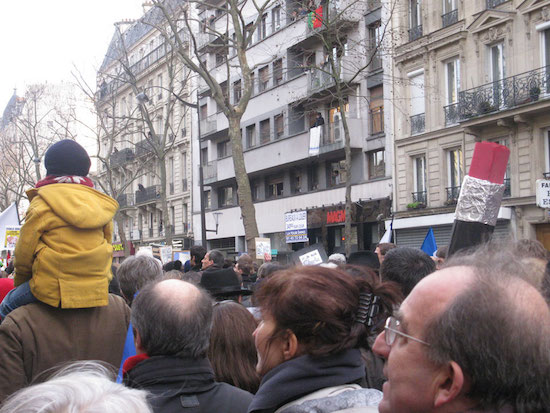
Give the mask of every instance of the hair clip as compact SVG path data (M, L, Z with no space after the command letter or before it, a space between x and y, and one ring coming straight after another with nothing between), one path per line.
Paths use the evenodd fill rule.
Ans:
M374 322L374 318L378 315L379 311L379 307L378 303L380 299L378 296L374 296L370 293L360 293L359 301L359 305L357 310L355 322L363 324L369 327L373 326Z

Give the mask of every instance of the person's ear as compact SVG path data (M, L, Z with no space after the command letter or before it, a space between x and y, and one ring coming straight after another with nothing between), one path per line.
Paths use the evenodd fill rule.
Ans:
M283 355L284 361L290 360L296 356L298 352L298 340L295 334L291 330L287 330L286 334L283 340Z
M437 386L434 398L434 407L439 407L448 403L456 399L462 392L465 386L465 378L461 367L456 362L452 361L443 367L437 377Z
M137 330L133 329L134 339L134 343L136 350L136 354L141 354L146 353L145 349L143 348L142 343L141 337L139 333Z

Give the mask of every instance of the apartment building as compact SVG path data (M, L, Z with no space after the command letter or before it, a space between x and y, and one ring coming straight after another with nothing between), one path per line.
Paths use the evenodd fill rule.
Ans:
M270 238L272 250L281 260L293 251L317 242L323 243L329 253L343 249L345 181L352 180L352 241L356 248L371 248L383 232L383 220L390 216L392 171L391 164L393 146L389 129L392 112L384 107L387 77L383 67L390 67L384 39L390 11L378 1L324 1L281 0L272 4L262 15L253 43L246 53L253 69L254 83L253 95L241 122L242 140L246 167L251 184L260 236ZM245 235L237 200L237 191L226 116L219 111L207 85L199 80L200 137L193 152L194 165L202 160L204 173L204 193L208 247L222 249L230 255L245 251ZM232 48L220 47L216 33L227 33L228 39L233 37L221 0L211 0L203 3L197 11L202 30L195 36L202 60L220 83L229 100L238 101L242 92L242 81ZM307 241L287 243L285 235L285 214L307 210ZM352 155L351 175L346 177L344 166L344 133L341 111L345 112L350 131ZM335 93L335 77L327 63L329 53L335 58L340 83L345 91L345 105L338 105ZM193 226L200 224L200 188L194 185ZM329 29L338 37L337 45L331 51L324 48L322 38ZM245 2L243 14L248 25L259 17L251 2ZM311 133L320 125L320 143L317 151L311 144ZM329 16L332 25L326 26L321 22Z
M449 243L454 210L463 176L468 170L475 142L492 141L508 146L511 153L505 180L506 189L495 232L497 237L510 235L520 238L537 238L550 248L548 234L550 228L548 211L535 206L536 180L547 176L550 166L550 71L550 1L532 0L440 0L436 1L404 0L399 2L391 17L395 35L393 67L394 77L392 96L394 108L392 121L395 135L394 200L395 219L393 223L397 244L419 247L429 227L433 227L438 246Z
M161 33L150 24L140 20L119 23L98 74L98 95L100 110L101 155L108 160L108 165L98 165L99 178L106 182L110 179L114 194L120 205L119 213L123 222L123 228L132 250L139 246L150 245L164 245L169 227L175 248L188 248L192 245L191 208L192 199L191 186L192 174L191 159L191 115L188 107L180 101L187 98L190 86L187 82L187 73L175 56L170 53L170 48ZM159 22L160 11L153 8L145 12L143 19L147 21ZM114 242L120 244L115 249L115 256L124 254L117 225L115 225ZM168 223L163 215L163 191L165 195L168 211ZM162 163L164 163L166 188L162 188ZM187 39L181 29L178 35L183 39Z

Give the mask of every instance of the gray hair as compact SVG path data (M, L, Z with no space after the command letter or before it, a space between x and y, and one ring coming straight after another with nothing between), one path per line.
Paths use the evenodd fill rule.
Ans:
M113 376L107 368L96 362L76 362L60 371L46 382L33 385L22 389L10 396L4 403L0 409L0 413L10 413L14 412L27 413L57 413L61 412L74 413L84 412L89 413L124 413L128 412L139 413L153 413L146 399L148 392L141 390L131 389L112 381Z
M222 267L224 264L225 257L224 256L220 251L216 250L212 250L208 252L209 258L214 264L220 267Z
M162 355L197 359L205 357L208 349L210 334L212 326L212 300L207 292L196 286L192 286L200 291L192 298L182 300L164 296L157 291L159 283L151 283L143 288L135 299L132 307L131 318L132 324L141 337L141 345L149 356Z
M124 260L117 270L117 275L119 282L121 291L129 304L131 304L135 293L143 288L143 286L152 281L163 276L163 270L160 261L150 256L144 255L139 256L130 256Z
M478 248L474 253L454 255L444 267L469 266L473 274L473 280L450 304L446 309L427 324L425 338L430 344L427 355L436 363L446 363L452 360L460 365L469 383L467 397L479 403L479 407L492 408L509 405L517 412L545 412L550 404L550 393L548 389L548 376L550 372L550 318L547 307L536 306L536 293L527 283L524 276L531 270L512 254L512 248L501 245L492 244Z

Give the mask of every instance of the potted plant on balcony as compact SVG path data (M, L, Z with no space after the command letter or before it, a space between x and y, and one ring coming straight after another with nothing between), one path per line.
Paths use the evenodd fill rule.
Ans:
M493 111L495 110L495 107L489 101L485 100L486 101L481 101L478 106L478 114L482 115Z
M413 202L412 202L408 204L407 205L407 209L411 210L425 208L426 206L424 203L417 201Z
M529 91L529 94L531 101L538 101L539 97L541 91L538 85L535 85L531 87Z

